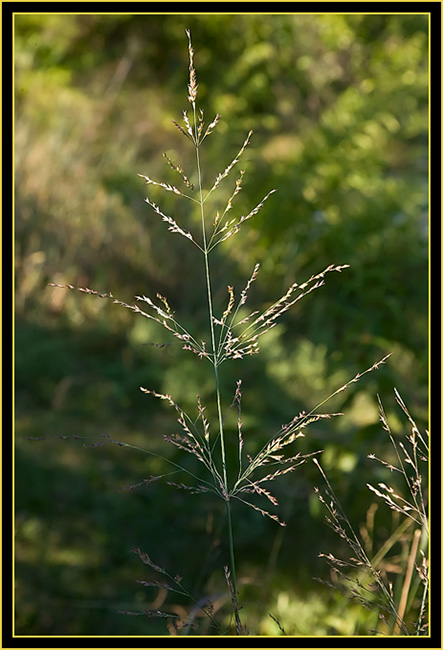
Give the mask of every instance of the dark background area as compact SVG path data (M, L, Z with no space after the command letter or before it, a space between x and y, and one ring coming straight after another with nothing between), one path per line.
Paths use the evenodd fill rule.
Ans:
M326 285L299 302L262 341L260 355L221 366L222 395L227 414L238 378L242 378L245 450L253 453L300 410L308 411L343 384L390 352L388 364L365 376L323 408L345 416L312 425L297 448L307 452L323 449L322 464L351 521L374 551L398 528L398 518L369 492L365 483L397 478L366 455L389 458L393 451L379 421L377 397L379 393L395 436L405 436L409 425L393 399L395 386L422 430L427 427L428 327L428 15L15 15L15 379L16 635L142 635L171 633L164 619L117 615L118 610L160 609L189 615L189 601L137 583L155 575L129 550L139 547L174 576L177 572L196 598L211 597L220 605L219 619L228 620L230 605L222 570L227 557L223 504L206 495L189 495L160 481L132 490L118 490L165 470L165 464L145 454L112 445L83 447L108 435L181 462L183 455L162 439L177 428L172 411L139 391L140 386L169 394L188 412L195 414L198 392L216 430L213 380L209 364L186 351L160 327L106 300L48 286L50 282L88 287L132 303L135 295L166 295L181 323L208 339L203 260L185 238L173 234L144 201L147 188L138 173L176 185L178 178L161 157L164 152L193 176L193 148L171 123L189 109L187 28L191 29L199 88L197 102L208 122L220 112L220 123L201 149L204 185L208 187L233 159L251 128L255 134L241 161L245 185L233 208L245 215L272 189L278 190L240 233L215 249L211 261L217 314L226 307L228 285L243 289L257 260L262 267L248 298L254 308L270 305L294 282L300 283L332 264L350 264L350 269L326 276ZM312 578L331 579L320 553L350 553L327 526L313 487L323 482L314 465L307 464L272 485L286 529L239 504L233 510L242 614L253 634L280 634L271 612L290 635L368 634L378 618ZM153 191L148 194L187 230L199 224L180 196ZM393 583L402 573L411 532L407 530L381 568ZM234 422L229 460L234 465L237 441ZM142 344L172 342L163 349ZM235 181L227 180L226 199ZM411 597L411 617L418 606Z

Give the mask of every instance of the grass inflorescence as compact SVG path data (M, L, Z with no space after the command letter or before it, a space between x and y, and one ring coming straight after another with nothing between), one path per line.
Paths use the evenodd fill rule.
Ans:
M240 292L228 283L224 305L215 305L211 275L211 255L216 247L238 234L250 220L262 210L276 190L268 190L257 204L243 214L235 214L236 200L242 189L245 170L239 169L228 199L214 214L208 207L208 201L234 173L252 139L253 131L249 131L235 156L212 181L205 186L200 149L217 130L221 117L218 113L207 123L203 109L197 106L198 88L191 35L187 29L189 61L188 100L191 110L183 111L181 120L172 122L194 151L195 170L190 173L164 153L167 165L178 177L177 185L153 179L148 174L138 174L151 190L174 194L178 199L192 203L198 215L199 227L188 227L162 209L149 193L145 202L165 223L169 231L184 238L202 258L207 310L207 337L203 340L182 323L167 298L158 292L155 297L137 294L133 303L122 301L109 292L100 292L90 288L53 283L49 286L75 290L107 300L157 324L181 343L183 349L210 363L213 369L213 400L217 415L215 421L208 421L205 405L197 394L194 413L188 413L169 395L141 385L140 390L148 396L164 401L175 413L180 431L164 435L164 440L186 455L193 455L202 472L186 467L186 461L176 462L138 445L104 436L103 441L89 446L109 443L138 450L163 460L169 468L159 476L151 476L129 486L131 490L161 478L174 487L192 494L209 493L224 502L227 526L227 555L223 567L233 618L232 627L222 626L215 618L213 602L209 599L197 600L184 586L180 576L171 574L155 563L145 551L135 551L144 564L162 578L138 581L144 586L161 588L190 598L195 608L208 620L211 633L226 634L231 628L237 634L249 633L241 617L235 554L235 544L232 502L237 501L280 524L286 526L277 513L278 500L268 487L311 459L319 464L317 457L323 450L315 450L305 453L292 449L311 423L343 414L319 412L328 401L386 361L388 355L340 387L310 411L297 414L277 431L253 455L245 454L242 408L242 382L240 378L232 391L231 407L237 414L236 466L228 465L226 449L225 412L227 406L221 391L220 370L225 361L240 360L259 352L260 339L270 331L284 314L303 298L322 287L328 273L345 271L347 264L331 264L302 283L293 283L284 294L264 309L247 309L249 292L259 273L260 264L256 263ZM192 622L159 610L144 610L137 612L122 611L125 615L145 615L151 618L167 618L177 632L186 629ZM353 535L345 532L335 506L331 505L331 514L338 533L345 537L357 554L359 563L369 566L366 556L362 555ZM409 482L416 494L408 516L418 519L423 513L424 498L417 475ZM385 490L383 498L404 511L404 504L397 495ZM418 457L413 454L410 459L415 463ZM169 342L150 345L165 346ZM390 594L383 592L389 602ZM372 488L378 496L379 488ZM283 634L283 627L276 621Z
M429 596L428 551L429 535L427 485L429 449L428 432L421 433L398 392L394 389L396 400L408 419L412 433L397 441L391 430L381 399L378 396L380 419L383 429L387 432L394 452L394 460L384 460L371 453L367 458L377 461L392 474L397 474L403 478L403 489L380 481L376 487L368 483L367 488L401 518L390 536L376 552L369 540L368 527L363 528L360 535L356 533L331 485L327 476L318 459L314 460L327 486L324 497L319 489L315 489L319 499L328 512L326 522L347 544L353 555L345 560L336 557L331 553L321 553L331 568L332 582L320 580L366 608L377 612L381 627L373 632L398 635L428 635L428 604ZM402 541L408 550L402 559L387 559L392 547ZM394 584L388 573L402 576L401 584ZM370 518L373 523L373 512Z

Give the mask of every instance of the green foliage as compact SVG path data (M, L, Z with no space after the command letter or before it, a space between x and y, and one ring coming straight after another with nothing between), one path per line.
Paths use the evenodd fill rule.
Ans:
M214 250L214 296L223 304L228 283L242 289L257 260L261 261L261 284L251 288L251 304L266 305L289 286L334 263L351 264L346 276L331 277L326 291L307 299L262 341L262 354L239 369L231 366L222 381L223 395L232 395L240 370L245 390L243 408L254 444L267 440L270 432L388 352L394 352L388 366L338 400L334 410L350 409L339 426L319 423L310 441L324 448L328 475L338 492L354 496L344 504L351 521L361 520L372 503L364 488L373 470L363 459L369 445L378 456L385 442L377 422L375 393L390 394L393 383L414 411L420 427L427 419L427 17L423 15L24 15L15 15L16 314L18 583L18 633L147 633L146 621L113 619L116 609L131 609L133 568L122 554L136 544L149 499L149 534L163 566L199 573L180 533L192 527L201 534L201 553L214 577L221 532L211 527L218 515L211 504L203 517L190 499L157 490L125 493L124 507L113 489L156 471L155 462L130 460L116 448L98 462L100 451L62 452L62 440L53 454L25 437L100 432L157 445L166 425L164 412L153 411L137 390L140 384L179 397L185 408L195 402L196 386L203 402L211 390L208 376L197 359L183 363L179 344L159 350L141 344L166 340L162 330L133 323L132 315L103 301L47 288L48 282L69 283L115 293L125 299L161 292L191 328L203 331L206 320L201 270L185 240L171 235L143 201L145 189L136 172L177 181L158 151L185 166L188 155L171 120L185 107L187 53L183 47L184 29L191 28L197 55L199 96L207 114L223 116L203 159L207 184L233 159L249 130L254 128L254 148L245 153L244 164L253 170L238 198L238 211L257 204L273 186L278 190L243 234ZM257 568L267 564L274 539L280 575L291 574L291 584L269 583L269 604L260 615L262 631L275 629L269 611L292 633L285 617L302 589L314 612L308 633L350 633L324 620L323 593L311 582L319 570L315 554L324 550L321 514L312 520L306 510L315 475L308 469L286 494L278 495L288 527L280 540L271 524L246 514L237 532L239 572L257 577ZM164 531L177 531L182 543L165 549ZM97 605L71 611L66 602L90 600ZM164 522L165 502L173 499L176 516ZM176 209L173 195L161 203L167 215ZM47 614L40 617L34 592L41 593ZM292 549L299 522L303 522L303 539ZM89 553L82 548L85 532L92 530ZM165 633L161 623L149 623L149 633ZM60 455L66 458L66 476L57 471ZM193 224L191 211L172 215ZM306 576L297 574L301 556L307 568ZM106 577L101 566L105 555L109 570ZM226 588L212 577L214 590ZM390 419L393 402L384 405ZM142 589L134 598L147 599Z

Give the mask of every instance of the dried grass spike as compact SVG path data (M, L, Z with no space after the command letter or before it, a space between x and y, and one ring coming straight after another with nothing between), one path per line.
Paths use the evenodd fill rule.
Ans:
M238 163L239 159L245 150L249 143L253 133L252 129L248 134L241 148L233 160L225 169L222 173L218 175L215 182L210 191L210 194L214 190L219 186L221 181L228 176L233 167Z
M184 173L184 171L179 165L175 165L165 152L164 154L163 152L163 156L166 160L168 164L173 170L178 172L182 178L184 183L189 189L193 190L194 188L194 184L192 184L188 178Z
M192 46L190 29L185 29L188 39L189 65L189 74L188 95L188 99L191 104L194 104L196 99L197 95L198 86L196 80L196 74L194 66L194 51Z

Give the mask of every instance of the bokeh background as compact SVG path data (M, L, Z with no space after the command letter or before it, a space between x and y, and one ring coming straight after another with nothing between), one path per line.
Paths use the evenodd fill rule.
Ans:
M188 53L185 29L191 28L199 87L198 102L209 122L219 112L223 118L202 149L204 180L207 187L235 156L250 128L255 133L239 167L246 169L244 188L237 199L237 215L253 208L271 188L278 190L240 233L217 248L212 259L214 298L220 312L226 307L228 284L242 290L257 260L262 270L250 291L251 307L268 306L295 281L301 282L330 264L350 264L350 269L327 276L326 285L297 304L263 340L260 355L222 365L222 392L226 409L231 403L237 379L243 379L244 443L252 453L297 412L310 409L334 390L390 352L389 362L354 385L323 410L344 411L344 416L309 428L300 450L324 449L322 464L352 523L374 553L400 524L393 513L375 500L365 484L387 479L384 468L366 457L371 453L388 459L392 449L378 420L377 392L381 397L395 436L407 433L408 425L395 403L393 390L396 386L422 430L427 424L427 230L428 16L421 15L33 15L15 15L15 379L16 633L26 635L169 634L166 621L119 615L118 610L160 609L182 613L189 610L185 599L135 582L152 574L130 550L140 546L158 564L181 576L196 598L211 596L229 613L222 567L227 561L223 506L206 495L191 495L159 482L133 490L118 490L166 469L145 454L112 445L83 449L84 442L103 441L102 433L193 465L162 438L176 429L173 411L139 391L139 385L172 395L189 413L195 413L197 392L212 418L214 394L210 367L141 317L101 299L47 286L51 282L90 287L132 303L134 295L165 294L182 322L206 339L207 319L202 257L186 239L172 233L144 201L146 187L138 173L176 184L180 180L164 162L163 151L193 176L193 149L171 122L187 109ZM281 634L270 612L291 635L368 634L377 624L377 614L350 602L313 578L330 579L329 569L318 553L350 553L324 522L325 513L313 491L324 484L316 468L308 463L273 486L286 529L244 507L233 508L242 613L253 634ZM149 193L165 212L189 229L197 222L182 200L171 193ZM381 568L388 581L401 580L411 531L400 538ZM174 342L161 349L143 343ZM88 438L61 440L55 436L79 436ZM226 182L228 197L233 178Z

